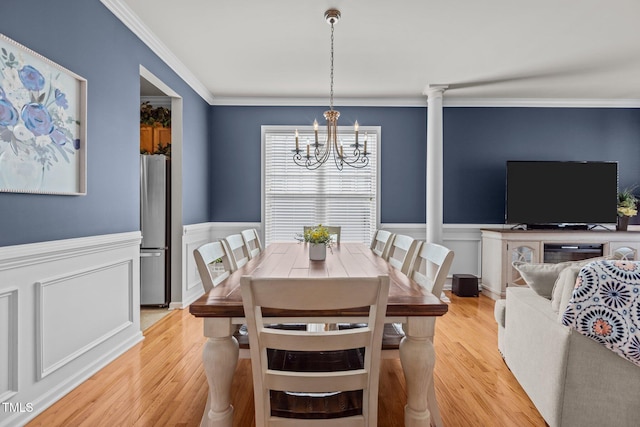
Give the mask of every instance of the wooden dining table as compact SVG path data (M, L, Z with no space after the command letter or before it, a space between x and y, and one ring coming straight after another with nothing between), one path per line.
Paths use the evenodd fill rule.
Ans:
M204 334L207 338L203 352L203 363L209 386L209 394L201 425L213 427L231 427L233 420L233 407L231 403L231 386L240 352L234 333L244 321L244 312L240 289L240 278L245 275L260 278L278 278L293 277L301 279L315 277L376 277L380 275L389 275L390 286L386 317L386 323L401 323L405 336L399 344L399 355L405 377L407 392L404 421L406 427L428 427L433 420L436 425L441 424L433 383L433 371L435 360L433 341L436 319L447 312L447 305L374 253L368 246L361 243L343 242L327 250L326 261L310 261L308 255L309 244L292 242L277 242L269 245L258 255L190 306L190 314L204 319ZM310 313L305 310L305 314L325 318L332 322L343 321L352 322L365 313ZM295 312L290 320L295 320Z

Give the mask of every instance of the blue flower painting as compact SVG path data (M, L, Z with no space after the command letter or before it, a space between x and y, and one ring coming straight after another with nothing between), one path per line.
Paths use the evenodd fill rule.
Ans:
M0 34L0 191L79 194L83 189L80 174L83 157L79 153L83 146L83 124L81 119L82 79Z

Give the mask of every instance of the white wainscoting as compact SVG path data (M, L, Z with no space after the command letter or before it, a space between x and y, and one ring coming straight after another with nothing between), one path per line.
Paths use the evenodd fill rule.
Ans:
M4 402L14 395L18 392L18 317L18 292L17 288L7 288L0 292L0 402Z
M140 278L139 248L141 237L140 232L132 232L5 247L0 248L0 402L11 403L0 408L0 427L22 425L130 348L143 339L139 319L139 294ZM9 408L31 409L21 412Z
M496 228L501 226L495 225L465 224L445 224L443 227L443 245L454 251L455 255L444 289L451 290L451 278L453 274L471 274L481 278L481 231L482 228ZM422 240L426 240L426 224L383 224L381 228L397 234L404 234Z

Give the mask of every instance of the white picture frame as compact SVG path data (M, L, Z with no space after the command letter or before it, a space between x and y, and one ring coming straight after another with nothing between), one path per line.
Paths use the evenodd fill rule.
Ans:
M85 195L87 191L86 177L87 151L87 80L81 77L0 33L0 192L70 195Z

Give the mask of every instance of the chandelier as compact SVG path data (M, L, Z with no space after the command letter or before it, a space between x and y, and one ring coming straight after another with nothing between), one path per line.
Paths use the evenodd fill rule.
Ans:
M318 169L332 156L338 170L342 170L345 165L355 168L363 168L369 164L367 145L368 136L365 132L364 144L360 144L358 140L359 125L357 120L354 125L355 143L345 147L339 142L337 124L340 112L333 109L334 77L334 25L341 16L340 11L335 9L328 9L324 15L326 20L331 26L330 73L330 109L324 112L327 126L326 143L320 144L318 137L318 123L315 119L313 124L315 143L307 143L306 150L300 150L298 129L295 133L295 147L293 159L298 166L303 166L310 170Z

